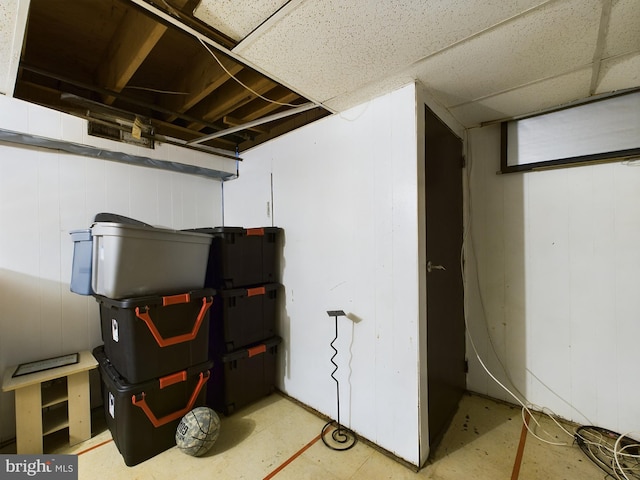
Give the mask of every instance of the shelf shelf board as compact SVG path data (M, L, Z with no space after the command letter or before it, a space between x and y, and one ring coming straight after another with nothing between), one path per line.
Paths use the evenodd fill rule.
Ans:
M42 394L42 407L44 408L56 405L65 401L68 399L67 386L66 377L49 383L46 387L43 383Z
M69 426L67 405L59 406L43 411L43 435L47 435L67 427Z

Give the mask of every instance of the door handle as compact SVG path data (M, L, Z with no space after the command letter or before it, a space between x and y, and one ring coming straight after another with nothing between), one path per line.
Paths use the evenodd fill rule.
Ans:
M427 264L427 272L431 274L432 270L446 270L446 268L442 265L435 265L430 261L428 261Z

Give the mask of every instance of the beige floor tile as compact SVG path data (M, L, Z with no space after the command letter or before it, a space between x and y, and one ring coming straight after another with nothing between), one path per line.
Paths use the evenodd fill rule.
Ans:
M375 452L373 449L367 446L361 441L356 443L353 447L345 451L336 451L329 448L320 439L316 443L303 453L301 457L311 463L320 465L337 478L341 480L350 480L353 476Z
M432 455L428 471L430 478L447 479L470 478L482 479L509 478L515 459L521 426L519 410L511 406L487 400L477 396L465 395L462 399L457 413L442 440Z
M535 414L540 426L531 424L532 431L544 440L560 443L567 443L567 447L550 445L530 434L528 435L525 447L519 480L534 480L542 478L552 478L560 480L564 479L599 480L604 477L604 472L589 460L573 441L572 437L554 424L547 416ZM573 433L575 427L564 425L569 433Z
M79 454L79 480L105 479L172 480L178 478L236 480L261 480L275 472L273 480L418 480L422 479L443 480L473 479L478 480L510 479L522 428L520 408L474 395L464 395L456 415L438 447L433 451L428 465L418 472L375 448L362 439L350 450L339 452L329 449L318 437L326 421L281 394L274 394L227 417L223 416L219 438L210 451L202 457L190 457L174 447L134 467L126 466L100 414L94 420L94 436L89 440L73 447L65 445L64 431L58 441L52 437L47 452ZM575 446L559 447L545 444L529 434L526 441L519 480L560 479L601 480L605 475ZM548 418L540 417L540 424L555 438L572 441L570 436L561 432ZM2 448L1 453L15 453L15 444Z
M423 477L413 470L408 468L402 464L382 454L376 453L372 454L349 480L415 480Z
M285 468L274 476L274 480L343 480L344 477L334 475L331 471L326 468L327 464L313 461L305 457L302 456L297 458Z

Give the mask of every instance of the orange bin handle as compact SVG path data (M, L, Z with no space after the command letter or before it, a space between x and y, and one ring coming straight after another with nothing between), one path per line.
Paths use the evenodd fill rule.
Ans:
M142 409L155 428L158 428L183 416L192 409L199 394L202 388L209 378L209 371L204 372L200 372L199 380L186 406L182 409L158 419L145 401L146 394L142 392L140 401L136 399L136 395L132 395L132 404Z
M161 347L165 347L193 340L197 335L200 327L207 311L213 302L213 298L202 297L202 306L196 320L193 328L191 332L167 338L163 338L155 325L148 312L148 308L146 306L144 312L140 312L140 307L135 308L136 317L144 321L157 343ZM173 303L165 303L169 305Z

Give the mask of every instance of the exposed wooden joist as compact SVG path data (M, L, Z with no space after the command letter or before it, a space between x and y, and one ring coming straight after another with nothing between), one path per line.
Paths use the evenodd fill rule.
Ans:
M49 107L54 109L63 110L65 109L60 99L60 94L59 90L29 81L22 80L17 83L14 94L16 98L28 98L30 102Z
M216 37L212 43L203 39L204 34L210 40L215 32L190 15L198 0L55 0L56 8L51 8L51 0L31 0L30 19L21 62L21 70L15 90L17 97L81 116L87 116L87 109L100 112L100 107L112 110L114 105L120 113L143 116L155 123L156 131L174 139L189 141L223 131L223 137L202 143L233 151L238 144L251 144L256 136L262 139L271 136L273 128L282 123L278 120L244 130L248 123L290 108L282 104L304 103L305 99L252 68L245 66L242 60L230 51L214 50L232 47ZM196 35L187 35L166 17L180 18ZM144 6L154 3L164 13L158 17ZM252 93L229 76L234 76L250 88ZM209 46L223 67L197 38ZM276 103L264 100L260 96L267 97ZM234 127L244 128L235 132Z
M184 113L173 112L157 104L152 104L131 96L118 93L99 87L71 79L61 75L54 74L30 65L23 64L22 69L28 72L32 72L38 75L46 77L47 81L57 81L82 89L98 93L104 97L108 96L112 96L124 103L142 108L142 110L136 108L130 113L140 113L145 112L144 114L148 116L154 116L148 112L158 112L172 117L175 119L180 118L188 122L195 122L199 120ZM216 125L208 122L205 126L214 129L222 128ZM64 93L71 93L71 90L57 91L58 97Z
M167 29L165 25L151 18L134 8L130 8L119 25L108 47L107 52L98 69L96 77L97 83L104 88L118 92L122 91L139 67L155 46ZM105 104L112 104L115 98L111 96L104 99ZM182 7L188 0L176 0L175 5Z
M152 119L151 122L158 134L178 138L189 141L202 136L201 132L196 131L170 123L155 119ZM206 143L217 148L222 148L228 150L234 150L237 143L223 138L219 138Z
M328 111L321 108L315 108L315 109L307 111L293 117L283 120L275 126L271 128L267 134L260 135L251 140L240 143L238 147L239 151L241 152L267 141L285 133L310 123L330 114Z
M244 120L229 116L223 116L223 123L231 127L239 126L244 124L247 122ZM268 129L260 126L255 126L247 128L247 130L263 134L268 133Z
M188 113L192 116L202 118L207 121L212 122L220 119L225 115L255 99L256 95L235 81L229 79L224 85L214 92L201 102ZM238 79L257 93L261 95L264 94L276 86L274 82L259 74L245 70L238 75ZM192 123L187 127L194 130L199 130L203 128L203 125Z
M267 115L283 107L281 104L289 104L301 98L299 95L282 86L278 86L269 92L268 98L274 102L269 102L259 98L257 98L234 112L234 116L238 117L244 121L249 121L257 119Z
M229 76L203 47L201 51L194 60L189 71L182 74L175 82L175 91L186 92L189 94L179 97L173 97L166 99L163 103L164 106L173 111L184 113L201 101L210 94L229 80ZM217 56L228 71L234 75L238 74L243 68L243 66L225 56ZM176 118L168 117L166 121L172 121Z
M300 99L300 96L284 87L279 86L269 91L269 98L274 102L268 102L259 98L255 99L234 112L238 117L228 115L223 117L223 122L230 127L239 126L251 121L264 117L273 112L283 107L282 103L289 103L294 101ZM268 128L264 126L256 126L246 129L261 134L265 134L269 132Z

